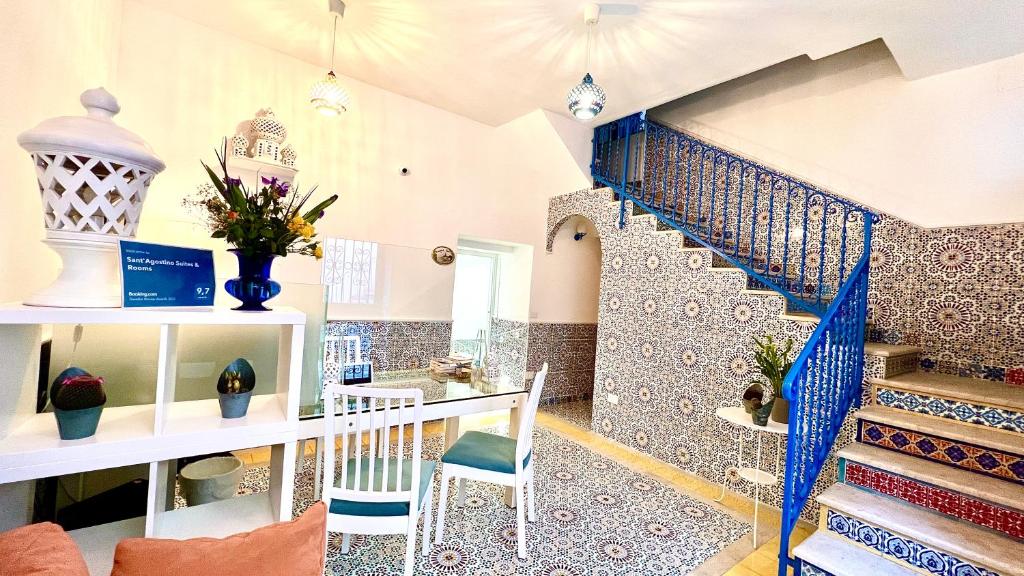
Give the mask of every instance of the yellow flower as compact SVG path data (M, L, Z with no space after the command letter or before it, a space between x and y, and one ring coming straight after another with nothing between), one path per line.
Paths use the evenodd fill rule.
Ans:
M310 224L306 224L301 230L301 234L305 240L310 240L315 234L315 228Z
M323 251L321 246L317 245L314 249L313 254L315 258L319 260L323 257Z
M296 233L301 233L308 224L306 222L300 215L296 215L294 218L289 221L288 226L289 231Z

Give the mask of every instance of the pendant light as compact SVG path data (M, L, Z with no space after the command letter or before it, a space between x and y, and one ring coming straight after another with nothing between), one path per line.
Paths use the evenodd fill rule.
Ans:
M333 69L334 65L337 24L339 17L344 17L345 5L342 0L328 0L329 9L334 15L334 21L332 35L331 68L326 77L313 85L310 95L310 102L314 109L325 116L336 116L346 111L350 103L350 98L347 92L339 83Z
M595 84L589 71L593 28L599 20L600 8L599 4L589 4L584 7L584 21L587 26L587 38L585 74L580 84L570 90L567 97L568 108L574 117L580 120L588 120L593 118L601 112L605 104L606 96L604 91L599 85Z

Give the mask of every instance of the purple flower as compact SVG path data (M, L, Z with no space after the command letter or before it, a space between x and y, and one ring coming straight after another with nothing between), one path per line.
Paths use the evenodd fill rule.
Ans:
M288 182L282 182L280 186L280 189L284 191L286 193L289 191L290 185Z
M227 177L226 182L228 185L241 186L242 182L240 178L235 178Z
M279 187L277 190L277 195L282 198L286 196L287 195L287 191L284 187Z
M261 182L264 184L271 184L271 180L266 177L261 177Z
M325 211L323 210L321 210L318 216L318 218L320 218L324 217L325 213Z

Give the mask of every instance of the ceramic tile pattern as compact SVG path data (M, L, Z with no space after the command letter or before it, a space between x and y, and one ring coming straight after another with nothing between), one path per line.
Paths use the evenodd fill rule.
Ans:
M593 409L594 431L717 483L728 478L733 489L752 495L752 490L736 476L739 430L714 416L717 407L735 405L754 375L751 338L769 333L780 339L793 338L799 349L814 330L814 324L781 319L785 306L782 296L745 294L746 280L744 273L712 271L710 250L682 250L679 233L656 232L653 217L630 218L623 230L618 229L618 204L612 202L608 192L587 190L552 199L549 219L551 229L576 214L585 216L597 226L602 244L602 269ZM827 487L835 478L835 465L826 465L817 489ZM778 487L761 491L764 501L778 506L782 498ZM766 442L765 462L775 462L775 442ZM748 441L744 460L753 460L753 445ZM816 509L812 497L807 512L809 519ZM609 393L618 396L618 404L608 402ZM851 428L843 438L853 438Z
M549 365L549 371L541 398L572 400L590 396L594 388L594 371L596 351L597 325L586 323L544 323L530 322L529 327L529 340L527 358L527 371L538 372L546 361Z
M444 544L432 546L428 557L421 557L417 546L415 574L428 576L449 575L609 576L632 573L648 576L686 574L748 533L750 526L717 508L694 499L654 479L634 471L545 429L536 429L534 440L537 487L537 521L527 525L527 560L516 558L515 510L504 506L502 488L487 483L469 482L465 508L458 508L454 493L450 493ZM350 555L339 554L341 535L333 533L329 541L327 575L383 576L401 574L405 536L353 536ZM310 458L296 478L295 513L303 511L312 502L313 470ZM255 467L246 474L242 488L246 492L267 490L268 467ZM424 458L438 459L443 449L443 437L424 438Z
M1018 483L1024 485L1024 456L908 430L893 426L862 420L858 424L858 441L864 443L912 455Z
M591 430L592 416L592 400L587 399L564 402L557 402L540 405L540 411L547 413L567 421L574 425L587 430Z
M939 576L999 576L998 574L960 559L941 551L932 549L920 543L890 532L883 528L872 525L832 510L827 510L825 524L828 530L850 540L880 552L885 557L899 560L911 566Z
M876 386L874 396L877 403L884 406L965 422L1008 431L1024 433L1024 413L1018 411L986 405L937 397L918 392L914 392L892 389L882 386Z
M871 340L923 347L922 367L929 370L1021 384L1024 380L1024 267L1024 223L925 229L882 213L872 225L872 245L870 266ZM687 215L705 231L710 230L731 250L739 246L739 255L749 255L752 234L760 247L770 237L772 254L783 254L788 245L788 254L796 254L801 242L788 235L767 233L773 222L777 230L788 212L813 224L803 238L812 246L817 246L823 233L816 224L821 221L827 243L824 254L827 272L837 269L840 233L846 226L848 248L862 245L862 224L835 217L835 206L826 211L812 192L805 203L803 191L814 191L814 186L747 159L748 168L757 167L757 175L773 174L778 185L783 177L794 184L792 191L767 189L766 180L755 186L752 168L740 176L738 162L727 169L715 146L693 136L692 144L678 149L676 137L666 138L655 130L647 132L643 193L659 208L666 188L669 204L676 201L680 214ZM699 191L710 190L712 179L717 181L716 189L729 191L715 208ZM846 259L847 271L861 254L852 248ZM685 190L688 182L695 192L692 197L676 194L673 189ZM834 292L836 278L826 277L825 293ZM820 255L809 255L808 265L817 265ZM800 259L790 258L790 268ZM759 252L750 263L756 264Z
M807 562L802 562L800 576L833 576L832 574L814 565Z
M371 359L375 372L379 372L414 369L428 367L431 358L448 355L451 343L451 322L439 321L420 322L398 321L364 321L332 320L327 323L327 335L340 336L359 335L363 352Z
M1024 539L1024 513L970 497L920 481L854 462L847 462L845 466L845 482L897 498L924 508L930 509L1008 534L1017 538Z
M488 377L494 380L506 378L511 385L526 385L527 353L529 342L529 325L525 322L493 317L490 326L490 337L487 358Z

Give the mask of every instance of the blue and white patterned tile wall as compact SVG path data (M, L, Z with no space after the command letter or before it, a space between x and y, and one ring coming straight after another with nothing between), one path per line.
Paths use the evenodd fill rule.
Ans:
M922 369L1024 385L1024 227L1024 223L953 228L924 229L884 214L875 228L872 248L870 300L871 304L872 340L923 347Z
M529 326L529 342L527 362L527 371L538 372L546 361L549 365L549 372L545 382L542 398L549 402L567 401L590 397L594 388L594 377L597 331L597 324L581 323L545 323L531 322Z
M713 415L717 407L737 405L743 391L755 377L751 339L768 333L781 340L791 336L799 349L814 330L813 324L780 319L785 307L782 297L744 294L744 274L712 271L709 251L683 251L678 233L656 233L652 217L630 218L624 230L617 229L618 209L607 191L584 190L550 201L549 233L573 215L584 215L596 225L602 244L601 290L596 356L593 427L599 433L715 482L728 481L734 490L747 490L734 469L738 458L738 430ZM777 488L762 491L764 501L778 505L782 497ZM772 469L777 454L774 441L766 443L765 461ZM744 462L753 460L752 443L747 443ZM834 478L822 478L821 486L829 485ZM617 396L617 403L609 402L609 395Z
M501 318L492 317L490 325L490 337L487 358L488 377L492 379L506 379L510 383L516 385L524 385L526 378L527 355L529 339L529 324L525 322Z
M330 320L327 324L327 334L335 336L359 335L362 350L370 359L376 372L381 372L424 368L428 367L431 358L448 355L451 344L451 322L439 321L409 322L402 321Z
M713 416L719 406L734 405L754 375L750 337L771 332L776 338L793 337L800 348L814 327L778 318L784 306L781 297L745 295L742 274L710 271L708 252L679 250L679 235L656 232L653 217L628 218L624 230L617 227L619 212L608 191L583 190L551 199L548 220L548 249L552 250L556 229L575 214L585 216L596 225L602 244L602 270L594 398L594 430L715 482L725 476L745 490L732 467L737 458L737 432ZM876 339L924 347L923 368L1024 383L1024 291L1024 224L956 229L952 237L920 229L883 214L874 239L870 297ZM826 464L815 492L833 483L836 467ZM849 421L836 445L842 447L854 437ZM956 240L968 233L977 234L968 252ZM777 505L782 497L777 489L765 493L764 501ZM765 460L773 465L775 454L772 446ZM608 402L608 393L618 396L618 404ZM812 502L805 511L809 518L816 509Z

